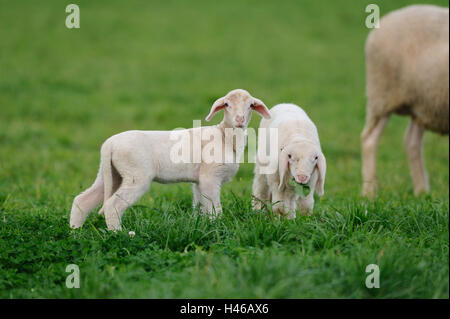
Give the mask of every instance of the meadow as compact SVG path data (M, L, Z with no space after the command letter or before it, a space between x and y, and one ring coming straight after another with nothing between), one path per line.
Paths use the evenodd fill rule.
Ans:
M449 137L426 132L425 158L432 190L430 194L414 197L403 141L408 118L393 116L382 137L378 155L379 196L373 201L360 197L361 181L360 136L365 116L364 42L370 30L364 25L368 3L378 3L382 15L416 1L256 1L77 1L81 12L81 29L65 28L65 3L60 1L0 1L0 298L449 298ZM328 166L324 197L317 198L314 214L286 220L250 209L253 163L242 164L234 180L224 186L222 191L223 217L213 221L193 213L190 184L152 185L150 192L124 214L122 233L107 232L104 217L93 212L82 229L69 229L69 214L73 198L94 181L99 163L99 149L105 139L119 132L133 129L168 130L180 127L191 127L194 119L205 119L214 100L234 88L244 88L270 106L283 102L293 102L303 107L317 125ZM380 269L380 289L368 289L365 284L367 264L378 264ZM81 288L66 289L66 267L71 263L80 267ZM250 126L256 128L261 117L254 114ZM448 1L421 1L448 7ZM216 116L212 122L217 124L222 116ZM132 239L128 234L129 230L137 233Z

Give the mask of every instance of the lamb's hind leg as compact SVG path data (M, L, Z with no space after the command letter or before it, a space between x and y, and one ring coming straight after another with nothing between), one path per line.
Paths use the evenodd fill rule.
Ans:
M121 184L122 179L120 175L118 173L116 169L112 165L112 179L113 177L112 184L112 190L111 194L114 194L120 186ZM102 206L98 213L99 215L103 215L104 213L104 206ZM104 200L105 202L105 199Z
M123 179L122 183L118 190L104 203L104 212L108 230L121 230L121 221L124 211L139 200L145 192L150 188L151 178L143 177L139 178L135 177L130 179Z
M409 162L410 168L410 172L413 180L414 188L414 193L416 196L422 192L429 193L429 184L428 177L424 163L423 154L423 144L424 128L419 125L412 118L407 131L404 140Z
M103 180L100 171L93 185L80 194L75 197L72 207L70 215L70 226L73 228L77 228L81 227L84 223L90 212L98 206L102 202L104 194L104 189Z

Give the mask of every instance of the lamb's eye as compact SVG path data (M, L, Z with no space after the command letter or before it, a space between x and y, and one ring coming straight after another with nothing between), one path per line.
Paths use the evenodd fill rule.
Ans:
M314 160L318 160L318 156L315 156Z
M288 154L288 158L290 159L291 158L291 154Z
M229 106L228 103L225 103L224 106L227 107Z
M255 106L253 102L251 105L250 103L250 107L253 108Z

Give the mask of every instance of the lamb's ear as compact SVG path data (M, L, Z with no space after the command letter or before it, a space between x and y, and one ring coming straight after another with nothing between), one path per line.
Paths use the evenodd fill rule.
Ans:
M278 169L280 180L279 186L278 187L280 191L283 189L284 185L284 179L288 169L288 156L287 152L283 149L280 153L279 155L278 162Z
M222 109L226 107L225 104L225 97L221 97L214 102L208 115L205 120L208 121L212 120L211 119L214 115L216 113Z
M254 98L254 101L252 109L257 112L261 114L264 118L269 119L271 118L270 111L262 101L256 98Z
M318 157L317 167L319 175L318 173L318 180L316 186L316 190L319 196L322 196L324 193L324 187L326 171L326 161L325 157L322 152L321 152Z

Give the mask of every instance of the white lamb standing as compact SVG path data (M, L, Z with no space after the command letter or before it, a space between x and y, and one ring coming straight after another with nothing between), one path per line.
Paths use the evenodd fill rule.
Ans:
M224 113L224 120L219 125L188 129L175 132L188 137L189 145L194 152L203 152L206 147L210 150L212 145L218 149L223 149L223 156L217 161L205 162L202 156L200 161L174 162L171 156L171 151L179 141L173 139L174 131L128 131L113 136L106 140L101 148L100 168L94 184L74 199L70 216L70 227L75 228L81 227L91 211L103 202L103 206L100 212L104 212L107 226L109 230L121 230L121 219L125 210L136 202L150 187L151 182L165 183L188 182L193 183L194 205L200 204L202 211L209 214L212 219L221 212L220 193L222 184L232 180L239 167L239 158L244 149L237 149L233 139L223 138L227 130L245 131L250 120L252 111L256 111L266 118L270 118L269 111L262 101L253 97L245 90L239 89L230 92L225 96L215 101L206 120L210 120L214 114L223 109ZM211 137L209 140L201 140L200 149L196 150L194 146L194 137L199 135ZM226 150L231 150L234 160L230 161L225 159ZM191 154L191 158L195 156L200 154Z
M449 131L449 9L430 5L413 5L391 12L380 20L380 28L372 30L366 42L366 75L367 95L366 124L361 135L362 149L362 168L363 182L362 195L370 197L374 196L377 190L376 171L376 156L379 139L392 113L409 116L411 120L404 139L413 182L415 195L429 191L429 182L423 159L423 138L425 129L447 135Z
M278 152L278 167L274 173L268 174L262 173L263 164L257 158L255 168L255 175L253 185L253 205L254 209L261 209L263 202L271 201L273 211L294 219L298 207L303 215L312 213L314 205L314 192L321 196L324 194L324 187L326 171L326 160L321 148L317 129L315 125L305 112L298 106L294 104L279 104L270 109L271 119L263 119L259 127L267 130L274 129L278 134L278 147L275 151L270 146L269 133L266 140L259 139L258 148L263 147L262 143L266 143L270 151ZM291 185L290 179L299 184L310 186L310 193L302 199L295 191L295 187Z

